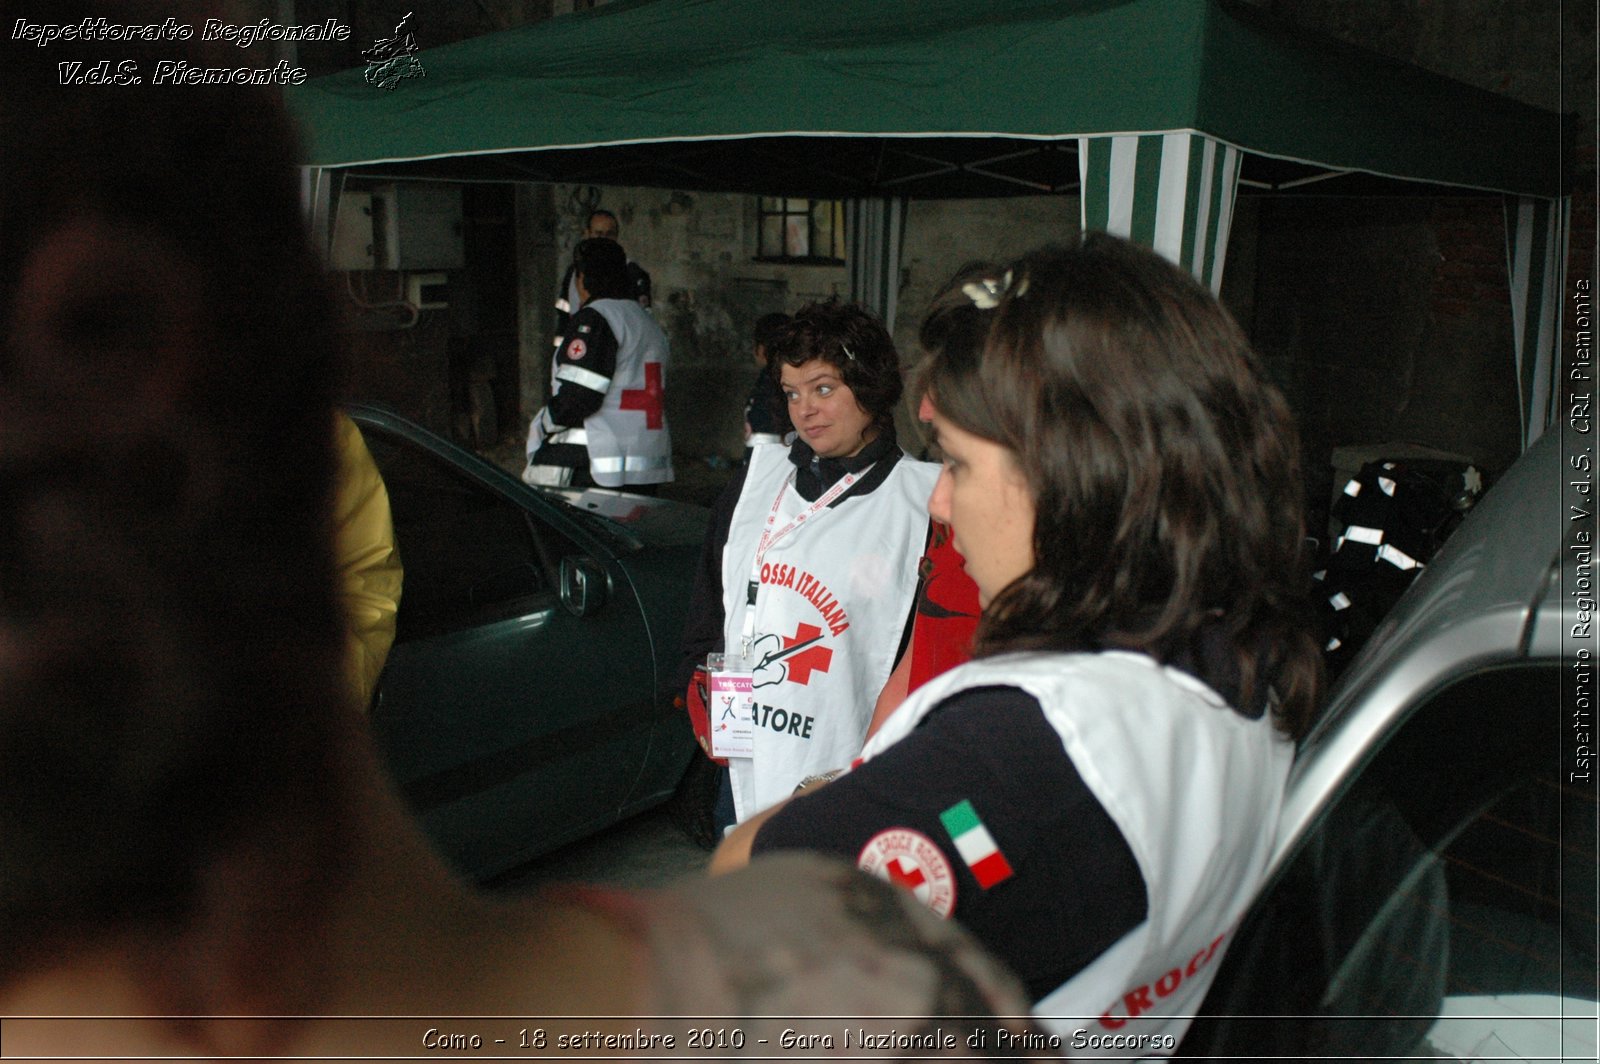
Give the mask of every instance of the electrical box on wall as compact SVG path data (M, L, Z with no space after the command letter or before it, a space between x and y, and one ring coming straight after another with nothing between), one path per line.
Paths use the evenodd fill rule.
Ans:
M372 213L372 196L369 192L347 191L339 197L329 253L329 268L335 270L372 270L376 268Z
M423 182L380 185L372 190L372 223L375 266L370 268L406 271L431 271L463 268L465 264L463 195L459 185Z

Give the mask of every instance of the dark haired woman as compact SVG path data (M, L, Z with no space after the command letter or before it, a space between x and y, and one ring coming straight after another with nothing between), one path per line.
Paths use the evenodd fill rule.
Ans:
M523 481L533 485L616 488L640 494L655 494L658 484L672 481L671 443L662 402L669 345L665 333L636 299L625 252L614 240L596 237L580 241L574 252L575 279L583 304L572 319L552 368L552 398L530 421Z
M732 834L714 858L714 871L739 865L746 855L801 848L834 853L915 890L934 910L960 920L1024 978L1042 1021L1058 1030L1140 1035L1144 1048L1170 1048L1183 1031L1265 869L1293 744L1311 709L1320 679L1318 650L1301 619L1301 495L1294 425L1233 321L1203 288L1155 254L1099 233L1073 247L1041 250L956 292L925 323L926 391L944 466L928 510L950 525L984 607L972 660L919 689L873 736L857 769Z
M906 458L897 444L892 415L903 388L896 349L882 323L860 306L830 302L809 304L776 330L768 344L769 370L782 388L796 435L793 446L759 445L716 504L686 628L683 663L684 678L714 652L742 662L753 683L749 754L732 756L715 820L723 828L790 795L806 776L844 767L859 754L875 701L895 666L911 614L928 523L924 503L938 468ZM696 724L704 742L710 722L703 716Z

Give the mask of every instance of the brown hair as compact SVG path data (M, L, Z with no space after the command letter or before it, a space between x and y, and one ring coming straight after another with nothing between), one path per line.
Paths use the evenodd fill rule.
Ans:
M1203 628L1221 623L1237 670L1242 706L1256 702L1269 682L1279 699L1273 711L1283 732L1301 733L1320 689L1320 654L1306 624L1303 508L1297 436L1285 401L1264 375L1241 330L1216 300L1185 273L1152 252L1106 234L1092 232L1077 245L1048 247L946 293L922 327L929 358L922 382L941 414L957 426L1011 450L1036 500L1033 568L993 598L974 639L977 656L1016 650L1129 648L1169 661L1191 649Z
M602 299L634 299L633 282L628 273L626 253L620 244L609 238L585 238L577 244L574 250L573 260L577 273L581 274L585 288L591 300Z
M836 368L843 383L849 387L858 405L870 416L880 432L894 434L894 410L904 388L898 355L891 338L879 318L862 306L833 299L804 306L791 318L777 327L768 347L767 372L781 384L782 365L799 366L818 358Z

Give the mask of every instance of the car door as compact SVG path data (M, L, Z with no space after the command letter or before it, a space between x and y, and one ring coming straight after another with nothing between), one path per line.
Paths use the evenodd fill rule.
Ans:
M651 649L638 601L611 554L534 494L475 458L412 426L357 417L388 489L405 576L396 637L372 706L373 733L394 777L436 844L464 871L482 879L612 822L649 749L654 683Z
M1545 660L1487 667L1465 675L1431 697L1357 771L1253 909L1179 1053L1183 1058L1304 1060L1347 1059L1596 1060L1596 801L1592 781L1571 779L1559 755L1570 722L1560 709L1566 662Z

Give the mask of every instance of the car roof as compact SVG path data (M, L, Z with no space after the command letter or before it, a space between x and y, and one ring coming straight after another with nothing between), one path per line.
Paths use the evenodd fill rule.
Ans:
M1380 740L1424 700L1453 681L1484 668L1531 658L1557 658L1561 655L1560 580L1565 514L1561 501L1564 467L1559 428L1553 428L1515 462L1466 518L1382 622L1330 694L1325 710L1301 747L1288 783L1274 858L1279 861Z
M584 517L583 528L596 533L595 520L603 518L601 533L611 548L624 554L646 547L700 547L710 517L707 507L663 498L637 496L607 489L576 490L529 487L497 465L382 403L363 401L346 403L343 409L361 426L387 430L426 448L463 469L474 471L479 478L512 497L525 500L531 494Z

